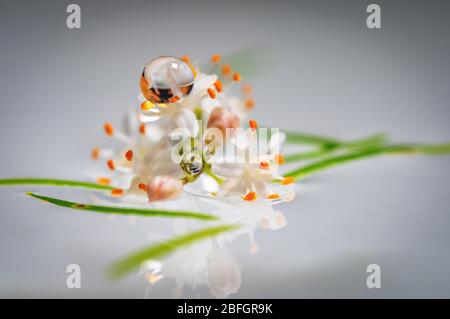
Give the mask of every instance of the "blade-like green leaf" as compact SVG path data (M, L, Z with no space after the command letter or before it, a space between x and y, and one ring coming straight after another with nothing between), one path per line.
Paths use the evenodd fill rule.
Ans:
M378 145L379 146L385 144L388 140L387 134L383 133L376 133L378 134L371 135L367 137L360 139L349 141L345 141L342 146L345 147L349 147L353 148L360 147L374 146Z
M173 211L157 209L146 209L123 207L105 206L77 203L46 196L40 195L30 192L26 193L33 197L50 203L55 205L79 210L92 211L100 213L132 215L136 215L146 217L157 217L180 218L187 218L205 220L217 220L217 216L197 212L185 211Z
M387 140L386 134L382 133L377 133L379 134L372 135L368 137L352 141L344 141L338 142L336 141L334 145L329 138L318 137L314 137L314 141L324 141L323 145L318 147L318 149L311 151L306 152L302 152L291 154L285 156L285 162L290 163L305 160L309 160L314 159L328 155L343 148L360 148L372 146L380 146L384 144Z
M286 143L298 144L319 145L336 146L342 143L342 141L329 137L321 136L312 134L295 132L287 131L283 131L286 135Z
M418 145L401 144L382 146L372 146L347 152L349 153L330 156L326 158L288 172L283 175L293 177L297 179L303 177L310 175L313 173L348 162L359 159L367 158L389 153L394 154L423 154L434 155L450 153L450 143L444 144Z
M108 185L103 185L95 183L79 181L60 179L36 178L8 178L6 179L0 179L0 186L30 185L48 186L65 187L71 187L92 189L101 190L111 190L115 188Z
M328 154L334 150L332 149L323 149L319 148L318 150L301 152L287 155L284 158L286 164L292 163L294 162L308 160L315 159L319 157L324 156Z
M218 235L222 233L232 231L240 227L240 225L234 224L230 225L222 225L203 229L176 237L167 241L146 248L128 256L123 259L116 262L109 267L109 273L113 278L117 279L136 269L145 261L155 259L159 259L173 252L178 249L189 245L201 240Z

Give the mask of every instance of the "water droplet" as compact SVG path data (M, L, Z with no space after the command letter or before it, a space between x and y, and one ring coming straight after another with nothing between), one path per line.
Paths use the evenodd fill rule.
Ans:
M191 92L194 84L194 75L189 65L177 58L168 56L162 56L150 61L144 68L140 81L140 87L142 92L146 99L156 104L165 104L177 101Z

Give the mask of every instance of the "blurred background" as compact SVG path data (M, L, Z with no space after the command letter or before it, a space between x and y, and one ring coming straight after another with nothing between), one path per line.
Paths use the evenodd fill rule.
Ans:
M441 142L450 140L449 114L450 74L449 3L445 1L380 1L382 28L371 30L366 27L366 7L372 1L180 1L74 1L81 6L81 29L67 29L66 24L68 1L2 1L0 5L0 147L0 177L37 176L84 179L104 170L104 164L90 161L91 147L109 144L101 129L105 120L117 125L129 108L137 108L138 79L144 65L153 58L162 55L190 55L193 60L206 61L215 53L226 55L247 48L263 48L271 54L262 73L252 80L256 104L253 116L265 125L350 139L384 131L389 133L394 141ZM281 207L288 220L287 228L274 232L257 232L256 237L260 252L251 256L247 238L240 238L231 248L242 267L243 284L236 298L311 298L450 297L450 195L450 157L382 157L381 158L357 162L321 173L301 183L297 200ZM23 195L25 188L1 188L0 196L0 297L110 297L143 298L147 285L141 277L131 276L117 283L110 283L104 275L105 266L118 257L149 243L148 224L140 221L131 226L125 216L110 220L101 215L76 212L44 204ZM66 265L78 263L82 270L82 289L66 288ZM380 289L367 289L366 284L366 266L373 263L381 265L382 285ZM45 189L45 193L75 200L88 198L88 191ZM174 282L162 279L149 293L150 297L169 297ZM207 289L199 289L200 296L208 297Z

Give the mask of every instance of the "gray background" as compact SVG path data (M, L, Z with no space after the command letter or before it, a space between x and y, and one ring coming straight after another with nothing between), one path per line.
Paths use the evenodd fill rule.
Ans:
M86 178L102 165L89 161L91 147L108 144L101 127L104 121L118 122L128 108L137 107L138 77L144 64L152 58L164 54L178 55L187 54L205 61L213 52L226 54L251 45L270 47L275 61L265 74L253 82L257 105L253 117L271 126L302 130L345 138L356 138L379 131L388 131L395 141L441 142L450 139L449 115L450 75L449 4L444 1L376 1L382 7L382 30L368 30L365 25L367 1L203 1L76 1L82 8L82 30L69 30L65 26L67 1L2 1L0 5L0 141L1 145L0 176L38 176ZM250 256L246 237L238 241L232 247L243 268L243 287L234 297L450 297L449 209L450 199L450 157L389 157L359 162L322 173L301 183L297 200L283 207L289 223L283 231L257 233L259 254ZM141 278L131 277L113 285L103 275L104 266L116 258L148 242L148 224L128 225L126 217L110 220L95 214L79 214L31 200L23 195L23 189L1 189L0 194L0 297L143 297L146 285ZM65 285L65 268L71 262L82 266L82 289L68 290ZM382 267L382 289L366 289L366 266L373 262ZM83 191L51 189L44 192L70 199L86 199L88 195ZM154 297L168 297L174 282L162 280L150 294ZM208 296L203 288L200 296Z

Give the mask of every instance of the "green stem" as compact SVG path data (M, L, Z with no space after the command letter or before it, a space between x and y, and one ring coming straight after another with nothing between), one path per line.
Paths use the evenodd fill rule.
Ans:
M387 141L387 135L384 133L378 133L364 138L346 142L343 142L342 147L356 148L357 147L365 147L371 145L382 145L386 143Z
M97 184L97 183L79 181L59 179L35 178L10 178L6 179L0 179L0 186L28 185L50 186L65 187L71 187L92 189L101 190L110 190L114 189L114 187L106 185Z
M209 221L210 220L218 220L217 216L197 212L185 211L173 211L157 209L144 209L123 207L103 206L79 203L73 202L51 197L40 195L28 191L27 195L55 205L78 210L94 211L100 213L130 215L134 215L146 217L157 217L180 218L189 218Z
M450 153L450 143L444 144L420 145L401 144L364 148L349 152L350 153L331 156L317 161L307 165L290 171L285 174L285 176L290 176L296 179L310 175L316 172L348 162L360 159L378 156L384 154L400 154L404 153L409 154L424 154L433 155Z
M347 148L358 148L372 146L381 145L385 143L387 139L386 134L382 133L377 133L379 134L372 135L368 137L352 141L346 142L338 142L338 144L330 145L332 144L326 144L314 151L302 152L292 154L285 156L285 163L290 163L299 161L304 160L309 160L328 155L333 152L340 149Z
M213 173L210 167L211 166L205 165L203 171L206 174L214 179L219 185L223 183L224 180L218 176Z
M223 225L201 229L197 231L182 235L161 243L146 248L128 256L111 265L109 272L113 279L117 279L138 268L145 261L150 260L159 259L173 252L178 249L192 244L203 239L215 236L225 232L236 230L240 225L233 224L231 225Z
M334 148L330 149L320 149L312 151L295 153L294 154L286 155L284 159L286 164L287 164L299 161L306 160L314 159L328 154L334 150Z
M286 135L286 143L299 144L318 145L322 145L333 146L341 144L342 142L336 139L329 137L327 137L316 135L304 133L293 132L289 131L283 131Z

